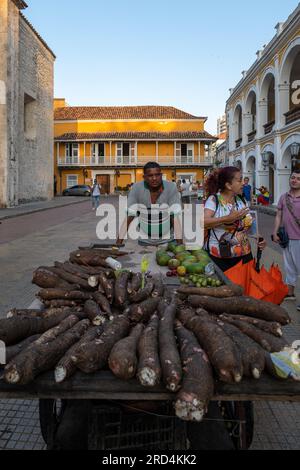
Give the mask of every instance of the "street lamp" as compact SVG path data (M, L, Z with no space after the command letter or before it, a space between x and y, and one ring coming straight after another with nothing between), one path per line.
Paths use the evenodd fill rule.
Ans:
M292 169L294 169L295 168L298 161L298 159L300 148L300 144L295 142L291 145Z
M264 168L265 171L268 166L269 166L270 162L269 163L270 156L270 152L266 151L262 153L262 161Z

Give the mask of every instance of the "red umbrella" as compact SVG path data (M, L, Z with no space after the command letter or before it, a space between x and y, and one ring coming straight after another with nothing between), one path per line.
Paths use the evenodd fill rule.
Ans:
M278 266L272 266L268 272L263 265L258 271L258 263L254 260L243 265L242 262L225 272L228 279L244 288L244 294L257 299L280 305L288 293L288 287L284 284L281 272Z

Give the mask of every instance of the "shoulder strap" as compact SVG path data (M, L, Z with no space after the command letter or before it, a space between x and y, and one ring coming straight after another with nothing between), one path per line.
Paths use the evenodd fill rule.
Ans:
M211 234L211 232L213 232L215 237L219 241L215 233L214 229L210 229L208 230L207 243L207 248L209 252L209 246ZM215 199L216 208L215 213L217 212L219 205L219 199L217 194L214 194L212 195Z
M244 194L242 195L237 195L236 198L237 201L237 198L241 200L245 205L248 205L246 200Z
M219 199L218 194L214 194L213 196L215 199L216 207L216 211L218 210L219 206L220 202L219 204Z
M286 193L285 198L287 208L292 216L296 224L300 227L300 219L297 218L293 210L293 207L291 201L290 201L288 193Z

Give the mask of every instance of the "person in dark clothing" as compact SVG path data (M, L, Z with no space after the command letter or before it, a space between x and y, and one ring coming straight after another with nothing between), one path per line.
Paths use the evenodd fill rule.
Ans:
M252 200L252 187L249 183L249 178L247 177L244 178L243 192L244 193L242 193L245 200L250 204L251 204Z

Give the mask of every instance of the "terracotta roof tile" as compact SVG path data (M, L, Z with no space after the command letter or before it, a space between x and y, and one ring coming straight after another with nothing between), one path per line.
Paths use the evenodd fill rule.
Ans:
M207 119L204 117L200 117L194 116L176 108L169 106L127 106L122 107L70 107L58 108L55 110L54 117L55 120L104 120L151 119Z
M200 132L128 132L96 133L67 133L62 135L55 138L55 141L101 141L110 140L114 141L127 140L146 140L150 141L157 140L170 140L174 141L179 140L207 140L215 142L217 139L204 130Z

